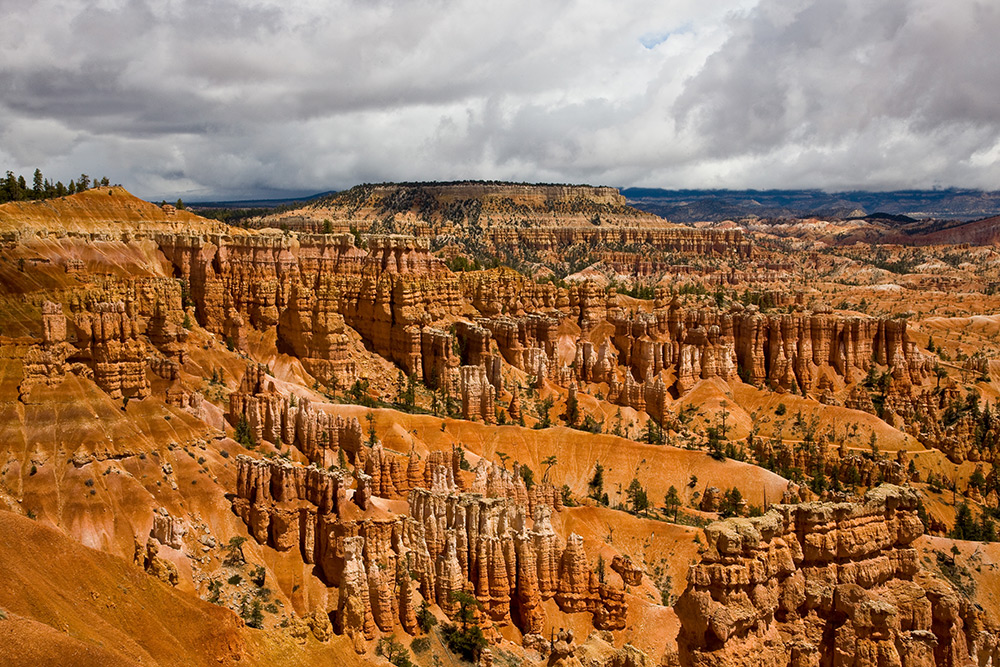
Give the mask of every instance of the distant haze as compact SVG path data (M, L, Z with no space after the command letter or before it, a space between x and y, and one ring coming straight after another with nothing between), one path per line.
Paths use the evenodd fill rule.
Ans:
M0 0L0 167L30 176L36 166L54 180L106 175L146 198L225 199L280 197L345 188L360 182L477 179L605 184L624 187L879 190L952 186L996 190L1000 181L1000 70L994 36L1000 33L1000 2L969 0L794 0L504 1L356 1L118 0Z

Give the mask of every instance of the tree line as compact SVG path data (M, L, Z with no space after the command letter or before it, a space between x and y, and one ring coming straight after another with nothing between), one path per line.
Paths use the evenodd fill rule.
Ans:
M5 176L0 183L0 203L15 201L40 200L61 197L85 191L93 187L105 187L111 185L108 177L92 180L86 173L82 174L75 180L70 180L68 184L58 181L53 184L49 179L45 178L41 170L36 168L33 175L32 182L30 188L23 174L16 177L12 170L7 170Z

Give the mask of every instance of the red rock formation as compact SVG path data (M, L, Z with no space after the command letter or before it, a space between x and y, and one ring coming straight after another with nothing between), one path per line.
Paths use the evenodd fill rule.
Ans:
M494 247L512 249L519 253L529 249L538 252L558 252L577 243L591 246L647 246L656 250L698 255L730 255L748 257L752 255L752 244L739 229L723 230L697 229L677 226L655 227L593 227L589 228L567 226L551 228L521 228L511 227L487 229L483 235Z
M182 519L170 516L166 509L161 507L153 514L153 523L150 533L150 537L155 539L161 544L175 549L179 549L183 547L183 537L186 532L186 528Z
M571 612L586 611L590 600L590 571L584 551L582 538L574 533L569 536L565 549L562 554L560 565L560 571L556 599L561 609Z
M460 385L463 418L470 420L481 420L488 424L496 423L496 390L490 383L486 373L486 369L482 366L461 366Z
M340 581L338 609L339 631L351 635L356 647L362 646L358 640L360 635L368 639L374 639L376 627L371 605L370 587L362 554L365 540L360 537L349 537L344 540L344 563Z
M136 539L133 558L133 562L144 569L150 575L175 587L179 582L179 576L176 566L169 561L159 556L159 545L153 538L149 538L144 546Z
M543 601L554 597L564 612L592 612L602 628L623 628L625 608L623 591L599 584L586 559L581 538L574 535L563 549L549 521L556 489L540 484L534 502L508 471L477 475L477 486L501 491L501 498L455 492L454 486L440 490L410 489L408 516L383 516L370 499L370 490L385 483L358 471L355 475L354 508L345 503L346 474L270 460L256 460L241 455L237 460L237 492L232 504L256 540L283 552L298 547L305 562L317 564L329 584L340 586L337 630L351 635L359 648L378 631L389 632L398 626L411 633L416 632L416 611L420 597L437 603L450 616L458 610L452 592L463 591L474 595L483 607L480 622L496 637L495 628L515 623L525 630L539 631L544 623ZM444 473L455 474L450 463L459 460L453 451L450 458L430 457L425 467L440 488ZM534 523L529 531L523 507L534 504ZM368 462L386 460L384 452L377 446ZM373 465L372 470L384 471L384 464Z
M159 301L155 307L153 315L149 319L146 326L146 334L153 346L171 360L181 365L187 362L187 354L185 343L189 335L186 329L168 319L169 310Z
M60 305L47 301L42 303L42 330L43 338L40 344L33 344L25 352L23 360L23 378L18 388L20 398L23 402L34 385L56 386L61 382L69 368L67 360L75 350L67 341L67 320Z
M139 336L136 319L132 313L127 312L124 303L98 303L94 310L78 313L75 318L74 329L79 350L70 360L85 363L92 369L95 383L113 398L146 398L150 393L150 386L145 372L147 355L146 345Z
M764 315L751 308L726 313L684 309L675 301L667 308L659 308L653 312L627 316L619 309L612 310L607 317L616 329L612 339L618 352L618 363L632 372L639 381L649 380L664 370L672 370L676 378L675 393L684 393L699 380L714 377L731 380L739 373L746 380L788 390L819 391L825 373L835 373L849 383L860 380L873 364L893 368L900 379L918 381L926 375L927 363L907 337L905 321L869 318L843 318L828 314L802 314Z
M642 569L633 563L629 556L625 555L616 555L612 560L610 567L614 571L618 573L626 584L632 586L637 586L641 584L643 574Z
M276 390L273 380L268 379L266 368L255 364L249 364L237 390L230 395L230 418L235 426L241 416L245 417L256 440L295 445L314 463L327 468L337 462L339 449L343 449L349 460L354 461L362 446L362 430L357 418L344 418L313 408L306 398L286 397Z
M326 383L335 378L342 384L354 377L355 369L349 353L348 325L377 353L399 364L407 374L413 373L432 381L422 370L422 328L459 309L458 281L429 251L427 241L403 236L369 237L367 251L356 247L352 235L304 235L297 237L263 233L257 235L190 237L160 234L156 241L187 285L201 326L230 339L236 347L244 347L245 327L277 328L278 343L300 358L307 369Z
M916 513L918 494L911 489L886 485L871 490L861 505L818 503L774 507L764 518L732 519L712 524L706 529L707 549L700 563L690 568L687 588L675 607L682 624L678 639L681 664L700 665L938 664L957 665L969 662L969 649L983 638L965 634L964 626L982 627L978 612L945 583L920 570L917 553L911 544L923 530Z

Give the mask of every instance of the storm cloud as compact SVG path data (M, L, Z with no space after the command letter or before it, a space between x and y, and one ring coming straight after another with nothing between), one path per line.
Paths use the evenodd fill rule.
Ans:
M881 189L956 185L996 189L1000 174L1000 64L991 36L1000 32L1000 7L993 2L921 0L755 0L707 3L700 0L510 2L353 0L302 2L175 0L171 2L40 0L31 3L0 1L0 165L28 175L36 167L63 181L82 172L109 176L142 196L200 198L259 196L343 188L364 181L465 179L585 182L623 186L764 188L799 187Z

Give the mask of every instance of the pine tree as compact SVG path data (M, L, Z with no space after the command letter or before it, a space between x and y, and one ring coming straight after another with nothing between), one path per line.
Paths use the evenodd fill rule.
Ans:
M44 184L45 184L41 170L36 167L33 177L33 194L36 199L41 199L44 195Z
M665 496L664 502L668 514L672 514L674 523L676 521L678 512L681 502L678 492L675 486L671 485L668 490Z
M599 460L595 465L594 475L588 484L589 493L588 496L600 502L604 493L604 484L603 475L604 469Z
M626 496L629 502L632 506L633 512L637 514L645 512L649 507L649 502L647 494L645 490L641 485L637 478L633 479L626 491Z

